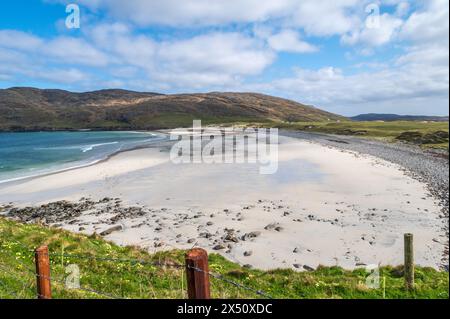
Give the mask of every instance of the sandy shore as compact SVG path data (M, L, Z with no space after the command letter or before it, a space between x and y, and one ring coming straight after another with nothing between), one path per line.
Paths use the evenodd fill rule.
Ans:
M441 264L445 238L437 200L427 193L425 185L406 175L398 166L370 156L364 156L327 147L290 137L280 137L278 171L271 175L261 175L257 164L173 164L166 148L148 148L121 153L104 162L91 166L19 182L0 185L0 203L17 206L38 205L59 200L78 201L82 196L98 200L106 197L121 198L120 206L140 206L144 213L138 216L122 214L120 218L113 218L118 211L111 208L93 214L91 210L61 224L63 228L88 234L95 232L100 233L116 223L123 228L104 237L122 245L139 245L153 250L180 248L186 249L196 245L222 254L231 260L263 269L278 268L305 269L321 265L338 265L348 269L371 264L393 265L402 264L403 254L403 234L410 231L415 236L416 264L438 268Z

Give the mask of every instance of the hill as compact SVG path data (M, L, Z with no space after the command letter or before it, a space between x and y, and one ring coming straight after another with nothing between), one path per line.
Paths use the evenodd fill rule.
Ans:
M151 129L172 128L182 126L190 126L193 119L199 119L208 124L231 122L250 121L262 122L279 121L297 122L302 121L329 121L342 120L346 118L306 105L284 99L256 93L223 93L217 92L201 94L174 94L170 95L122 90L104 90L82 93L75 93L62 90L27 88L0 89L0 131L36 130L93 129Z
M351 120L358 121L424 121L445 122L449 122L449 116L420 116L408 115L386 114L382 114L370 113L368 114L361 114L350 118Z

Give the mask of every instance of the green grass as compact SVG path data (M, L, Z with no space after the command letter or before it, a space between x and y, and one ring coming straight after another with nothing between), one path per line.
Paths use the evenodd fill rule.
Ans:
M23 224L0 218L0 298L36 298L36 289L32 248L46 243L49 247L51 264L52 288L54 298L105 298L104 296L81 290L65 289L65 267L70 264L77 264L81 272L80 282L82 287L95 290L115 297L126 298L187 298L184 268L162 267L121 261L104 261L93 258L66 257L69 255L79 255L106 258L129 259L139 259L144 261L183 265L184 251L176 250L151 254L134 247L121 247L94 236L89 237L33 224ZM275 298L383 298L383 289L368 289L365 284L367 274L364 269L349 271L336 267L320 267L312 272L298 272L280 269L268 271L244 268L216 254L209 254L210 270L246 286L263 291ZM382 267L380 271L386 282L385 298L449 298L449 274L429 268L416 268L416 289L410 293L404 289L403 279L399 274L400 268ZM259 296L249 291L238 288L218 279L211 278L211 289L213 298L258 298Z
M370 138L390 142L394 142L399 135L404 132L419 132L423 134L433 133L437 131L442 131L449 132L449 122L428 122L404 121L382 122L376 122L372 121L364 122L342 121L344 122L308 122L286 123L277 123L272 126L284 129L298 130L324 133L342 135L354 135L363 138ZM430 144L423 144L422 147L431 148L448 149L448 140L446 143Z

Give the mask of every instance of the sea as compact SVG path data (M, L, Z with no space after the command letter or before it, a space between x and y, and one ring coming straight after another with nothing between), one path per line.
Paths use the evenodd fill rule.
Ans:
M8 182L74 168L90 165L105 159L118 152L146 146L168 138L163 134L150 132L114 131L78 131L74 132L26 132L0 133L0 183Z

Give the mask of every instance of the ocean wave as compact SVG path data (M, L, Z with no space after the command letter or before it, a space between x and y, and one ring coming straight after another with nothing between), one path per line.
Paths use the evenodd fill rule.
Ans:
M101 143L95 144L82 145L66 146L50 147L46 147L34 148L34 150L71 150L78 149L85 153L92 150L97 147L108 145L112 145L120 143L118 141L114 141L114 142Z
M87 146L81 149L83 153L93 150L94 148L106 145L112 145L120 143L116 141L114 142L104 143L94 144Z

